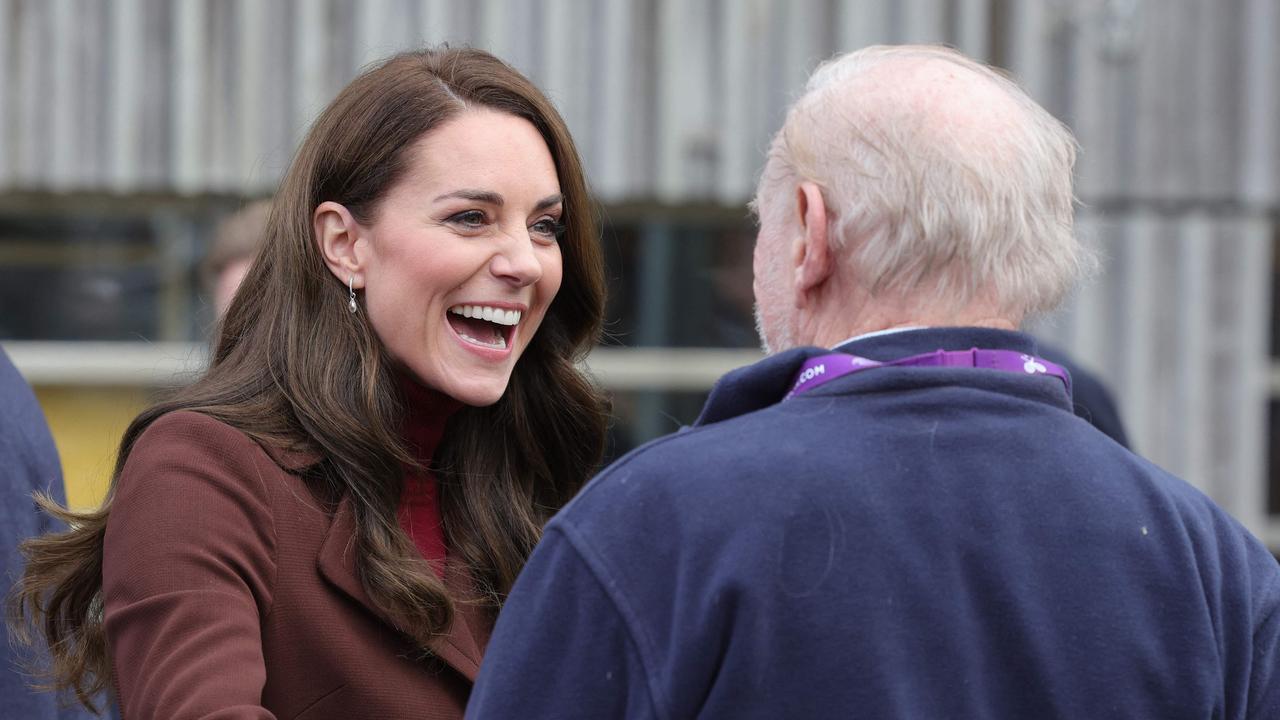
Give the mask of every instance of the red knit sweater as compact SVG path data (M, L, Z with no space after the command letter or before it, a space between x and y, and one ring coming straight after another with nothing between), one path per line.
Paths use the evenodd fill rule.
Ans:
M430 472L404 467L405 480L398 517L401 526L410 537L419 551L442 578L447 557L447 549L441 518L438 481ZM421 465L428 466L443 435L447 420L462 406L458 401L406 379L402 383L408 405L404 431L405 438Z

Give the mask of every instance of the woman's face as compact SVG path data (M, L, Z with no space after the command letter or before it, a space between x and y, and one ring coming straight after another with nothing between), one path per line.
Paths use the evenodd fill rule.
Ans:
M562 260L558 239L563 203L554 161L543 138L531 123L515 116L486 109L466 110L408 148L409 168L378 205L370 225L362 226L357 251L361 258L364 293L363 311L391 356L423 384L469 405L484 406L496 402L506 389L513 368L535 334L561 284Z

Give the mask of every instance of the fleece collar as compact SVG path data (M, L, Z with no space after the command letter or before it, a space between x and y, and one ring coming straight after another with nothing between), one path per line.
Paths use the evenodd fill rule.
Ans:
M809 358L832 352L827 349L816 347L801 347L770 356L752 365L732 371L721 378L714 387L695 426L710 424L765 408L780 402L790 389L801 365ZM986 349L1000 349L1032 354L1038 353L1034 339L1023 333L987 328L958 327L954 328L925 328L856 338L837 347L837 351L850 353L880 361L886 361L937 350L965 350L975 347ZM1071 401L1063 395L1068 408ZM956 372L944 369L936 372Z

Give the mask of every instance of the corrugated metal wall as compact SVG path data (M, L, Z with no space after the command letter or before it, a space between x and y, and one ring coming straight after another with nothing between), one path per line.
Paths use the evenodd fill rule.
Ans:
M738 205L748 198L766 141L812 65L837 51L877 42L942 41L1011 69L1047 107L1073 126L1084 148L1080 167L1081 229L1110 256L1109 271L1042 327L1115 385L1139 451L1205 488L1257 531L1263 529L1263 460L1272 236L1280 179L1280 95L1277 66L1280 8L1273 0L295 0L0 0L0 189L137 193L267 193L276 181L308 121L361 66L397 49L444 40L489 48L526 72L556 100L579 141L594 187L605 201L716 202Z
M1184 210L1138 207L1115 212L1081 211L1078 221L1080 232L1095 241L1108 260L1104 274L1081 292L1041 330L1109 381L1116 394L1135 448L1167 469L1195 483L1258 532L1268 534L1273 546L1280 546L1280 537L1266 530L1265 445L1271 262L1274 225L1264 214L1235 214L1204 206Z
M605 199L718 199L737 204L749 193L764 143L778 124L784 107L815 62L838 51L875 42L942 41L1011 68L1047 106L1074 126L1085 149L1079 191L1090 203L1127 201L1273 203L1280 171L1280 143L1269 120L1280 108L1275 75L1280 8L1270 0L363 0L0 0L0 189L223 192L270 191L310 118L364 65L398 49L445 40L490 48L526 72L557 101L582 145L596 188Z
M1271 0L1169 1L1116 0L1105 2L1010 2L1008 65L1050 109L1074 128L1082 146L1078 192L1085 206L1078 215L1081 234L1097 243L1108 261L1104 275L1080 292L1062 314L1043 328L1112 382L1138 451L1207 491L1251 527L1278 542L1265 520L1265 435L1272 264L1280 160L1277 67L1280 33L1280 5Z

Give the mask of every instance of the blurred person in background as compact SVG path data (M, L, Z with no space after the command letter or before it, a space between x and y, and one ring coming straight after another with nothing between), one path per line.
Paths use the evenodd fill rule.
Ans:
M597 341L604 309L601 257L579 158L564 123L548 100L518 72L487 53L464 48L403 53L356 78L316 120L273 200L264 244L222 321L208 373L175 397L144 412L126 431L108 498L97 512L77 513L46 499L45 508L75 528L27 543L28 564L17 599L52 651L52 680L84 699L110 684L117 690L125 718L378 717L461 718L496 613L549 516L575 493L600 461L607 410L604 399L575 364Z
M552 520L507 600L468 708L470 718L1135 718L1280 718L1280 567L1261 543L1199 491L1124 449L1072 412L1069 377L1017 329L1030 316L1051 310L1094 262L1073 233L1072 171L1077 146L1069 131L1006 77L947 48L871 47L833 59L816 70L772 143L755 200L760 222L755 253L755 292L761 336L773 355L719 381L694 427L639 448L604 471Z
M20 577L22 566L19 544L32 537L59 529L60 524L42 512L32 500L33 493L41 493L56 502L65 503L65 492L58 454L43 413L32 390L4 351L0 348L0 462L3 500L0 504L0 558L7 587ZM86 709L78 707L61 707L57 695L29 687L24 668L33 661L38 663L41 657L22 657L6 643L0 677L0 712L3 716L33 720L63 720L92 717Z
M271 200L258 200L248 204L218 224L211 249L201 265L201 277L203 286L212 298L216 318L221 319L225 314L238 288L247 274L253 260L264 241L271 209Z

